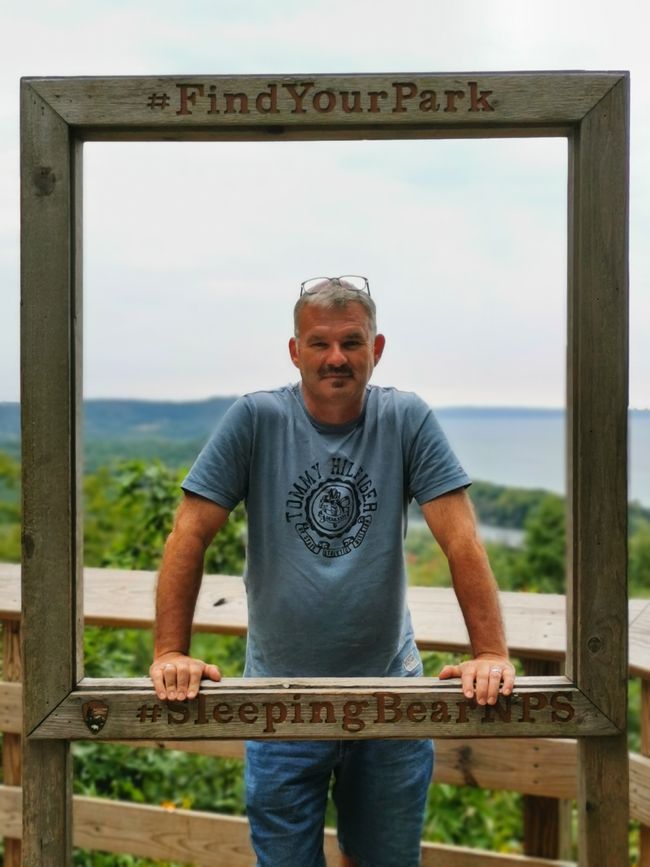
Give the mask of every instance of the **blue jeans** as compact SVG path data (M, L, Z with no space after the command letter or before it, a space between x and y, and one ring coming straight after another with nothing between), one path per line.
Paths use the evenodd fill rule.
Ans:
M246 747L246 774L247 808L253 846L258 858L258 867L325 867L323 848L324 817L330 780L334 774L333 798L337 808L339 846L362 867L417 867L420 862L420 845L427 791L433 768L433 743L429 740L384 740L278 741L248 741Z

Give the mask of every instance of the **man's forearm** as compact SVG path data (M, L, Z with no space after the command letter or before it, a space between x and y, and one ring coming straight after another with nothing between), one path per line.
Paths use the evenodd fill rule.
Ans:
M448 552L448 559L455 591L460 605L469 634L473 656L477 657L483 654L497 655L507 658L508 654L502 617L498 597L498 587L490 567L486 552L481 543L477 540L456 546L452 546Z
M156 621L154 655L156 659L162 654L174 651L188 654L191 639L192 623L196 601L200 587L202 578L205 549L202 539L198 536L172 531L166 543L158 579L156 595Z
M217 666L189 656L194 610L202 578L205 551L217 532L223 527L228 518L228 510L199 496L186 494L177 511L174 526L165 546L156 593L156 619L154 660L149 670L157 693L161 699L182 700L195 697L199 689L201 679L204 675L215 681L221 679Z
M510 695L513 691L515 670L509 661L504 629L499 605L497 585L489 565L486 552L478 536L473 509L465 491L456 491L425 503L422 508L429 527L441 546L448 560L456 593L470 637L473 660L444 666L439 675L441 679L460 677L464 694L468 699L475 695L478 704L493 704L497 701L501 684L504 696Z

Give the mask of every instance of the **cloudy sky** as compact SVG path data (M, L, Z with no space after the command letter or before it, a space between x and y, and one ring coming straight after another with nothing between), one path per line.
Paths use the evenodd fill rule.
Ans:
M564 402L567 147L564 139L513 139L476 141L91 144L85 146L85 395L191 400L282 384L295 378L286 350L293 302L305 277L350 273L368 275L388 344L375 381L416 390L436 406L473 404L559 406ZM603 3L599 0L463 3L435 2L248 0L190 0L182 5L161 0L22 0L5 0L0 7L3 48L0 65L0 400L18 400L18 83L20 76L94 75L504 71L515 70L630 70L632 75L631 234L631 406L650 407L650 255L650 73L642 2Z

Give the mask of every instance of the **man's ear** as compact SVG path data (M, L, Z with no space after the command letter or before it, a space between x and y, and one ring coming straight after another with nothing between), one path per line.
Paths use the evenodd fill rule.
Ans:
M386 340L384 334L377 334L374 341L374 360L375 366L379 361L384 351Z
M291 337L288 346L291 359L294 366L298 367L298 360L297 341L295 337Z

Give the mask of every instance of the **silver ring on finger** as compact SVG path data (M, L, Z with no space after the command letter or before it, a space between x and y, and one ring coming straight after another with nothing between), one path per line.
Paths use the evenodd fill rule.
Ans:
M499 667L494 667L490 669L490 674L495 674L501 676L502 674L502 669L498 668Z

